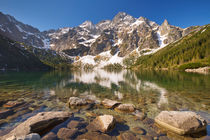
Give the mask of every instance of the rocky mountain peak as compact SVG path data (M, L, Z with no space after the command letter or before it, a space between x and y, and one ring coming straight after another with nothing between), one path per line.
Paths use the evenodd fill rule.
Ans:
M123 22L125 24L130 24L134 22L135 22L136 19L130 15L126 14L128 13L123 12L119 12L113 19L112 21L114 25L118 25L122 23Z
M169 26L170 25L168 21L166 20L168 19L165 19L161 26Z
M118 17L122 18L128 15L127 13L123 12L119 12L114 18Z
M104 20L102 21L101 21L98 23L96 25L97 28L102 31L109 28L111 23L111 20Z
M165 35L165 34L169 33L169 32L171 28L171 26L167 20L165 19L163 23L162 24L159 29L161 34L161 35Z
M84 28L91 30L95 29L95 25L90 21L86 21L80 25L79 26L79 27Z
M140 21L147 21L148 19L144 17L142 17L142 16L137 19Z

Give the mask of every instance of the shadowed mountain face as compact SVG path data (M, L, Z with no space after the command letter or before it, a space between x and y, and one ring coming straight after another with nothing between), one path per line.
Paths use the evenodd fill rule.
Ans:
M12 70L10 69L17 70L46 70L50 68L50 67L44 64L32 53L26 50L26 48L20 44L10 40L7 38L0 35L0 69L2 70L7 69Z
M33 27L29 25L22 23L18 21L13 17L9 15L4 15L4 14L0 12L0 34L7 37L11 39L19 42L23 42L27 45L32 46L39 48L49 48L49 41L47 37L36 28Z

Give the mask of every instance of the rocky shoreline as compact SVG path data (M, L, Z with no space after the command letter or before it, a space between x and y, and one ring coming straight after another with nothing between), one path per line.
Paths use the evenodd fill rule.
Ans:
M193 69L186 69L185 72L190 72L204 74L209 74L210 70L210 67L199 67L201 68Z
M175 135L183 140L183 136L189 136L198 137L205 136L206 131L207 123L203 118L194 112L188 111L163 111L158 114L154 119L148 118L146 114L132 104L128 103L122 103L118 101L107 99L101 101L91 96L86 96L82 98L76 97L70 97L68 102L68 106L77 110L73 112L63 111L59 111L41 112L29 118L20 124L12 130L6 134L0 137L0 140L53 140L62 139L66 140L73 139L82 140L80 139L97 140L107 140L111 139L116 140L153 140L151 139L158 140L156 139L165 140L170 139L171 135ZM117 115L112 115L108 113L104 114L97 114L89 110L93 110L98 107L103 108L107 110L114 111L118 114L130 115L131 119L137 124L136 127L131 128L125 124L126 120L124 118ZM25 103L10 101L2 105L8 109L0 112L0 117L3 118L11 114L11 109L24 104ZM87 118L84 118L76 116L76 112L80 112L81 110L85 110ZM150 129L149 132L146 127Z

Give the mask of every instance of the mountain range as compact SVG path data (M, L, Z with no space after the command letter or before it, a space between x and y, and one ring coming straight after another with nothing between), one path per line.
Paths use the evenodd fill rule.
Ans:
M55 67L61 64L65 65L70 64L75 67L102 68L112 65L117 65L123 67L128 67L136 62L137 59L141 56L150 55L172 43L178 41L189 34L204 28L203 26L192 26L184 29L172 25L166 20L160 25L143 17L135 18L124 12L120 12L111 20L104 20L94 25L91 21L87 21L76 27L66 27L55 30L55 29L41 32L36 28L18 21L13 17L9 15L6 15L0 12L0 34L2 39L11 40L25 48L31 55L33 55L46 65L50 65L51 67ZM2 69L9 65L6 59L0 51L0 56L2 63L0 69ZM18 67L13 64L14 69ZM10 59L12 59L11 55Z

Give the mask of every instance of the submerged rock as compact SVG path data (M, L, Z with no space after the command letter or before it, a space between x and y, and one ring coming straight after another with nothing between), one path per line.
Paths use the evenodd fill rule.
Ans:
M154 139L150 136L146 135L141 135L140 138L142 140L152 140Z
M121 133L118 137L117 136L118 140L138 140L138 138L131 132L125 132Z
M115 120L113 116L111 115L104 115L100 116L96 117L97 118L93 120L87 127L88 130L91 131L99 131L104 133L110 131L114 128L116 120L115 122Z
M120 102L108 99L104 99L102 102L102 103L105 107L106 108L114 108L120 104L122 104Z
M14 135L6 139L7 140L40 140L41 138L39 134L35 133L32 133L24 136L20 136L18 137L14 136Z
M3 140L4 140L12 136L18 137L21 136L25 136L31 133L37 133L42 134L44 130L45 133L48 129L49 129L57 125L62 122L63 122L67 119L73 114L69 112L41 112L43 113L38 113L38 114L28 119L24 122L20 124L9 133L1 138Z
M86 95L85 94L80 96L81 98L86 100L88 103L93 104L100 104L101 103L100 99L99 99L94 95L90 95L92 94Z
M3 107L8 108L14 108L19 106L23 104L24 104L24 102L14 101L8 101L7 103L3 105Z
M154 120L150 118L146 118L143 120L143 124L144 124L151 127L154 125Z
M141 112L138 110L137 110L131 114L133 114L133 115L137 117L137 119L140 119L141 121L145 119L146 116L145 113Z
M70 121L67 125L67 128L71 129L76 128L81 129L79 128L83 128L87 125L83 120L82 122L75 120Z
M6 109L1 111L0 112L0 119L4 119L8 117L10 115L14 114L14 111L12 110Z
M57 134L58 138L63 139L71 139L76 137L78 132L78 129L74 128L75 129L62 128L60 129L59 130Z
M49 133L42 138L41 140L57 140L57 135L55 133L51 132Z
M116 140L116 138L114 137L109 136L109 135L97 132L88 132L86 133L81 135L76 138L76 140Z
M133 132L141 135L145 135L146 134L146 130L142 129L144 128L139 127L136 127L132 128L132 130Z
M180 135L190 134L195 133L197 133L201 131L206 130L207 122L200 116L194 112L188 111L163 111L155 118L155 122L161 126L162 127L166 128L166 129L176 133Z
M134 112L135 110L135 106L132 104L120 104L119 106L115 108L116 111L121 112L129 112L127 113L131 112Z
M75 97L70 97L68 102L69 104L69 106L80 106L87 105L88 104L87 100L81 98Z

